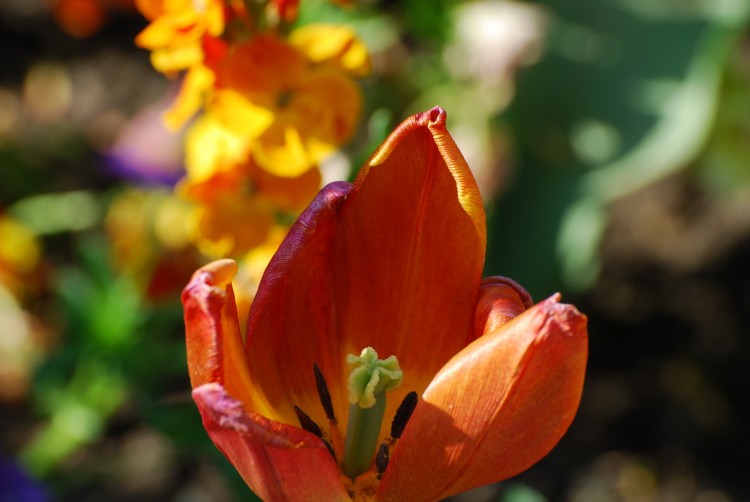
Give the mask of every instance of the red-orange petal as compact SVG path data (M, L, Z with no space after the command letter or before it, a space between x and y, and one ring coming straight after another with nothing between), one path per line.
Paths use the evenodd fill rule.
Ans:
M557 295L527 310L510 322L481 337L455 356L437 375L425 392L392 454L377 495L378 500L388 501L405 500L416 501L438 500L469 489L511 477L530 467L554 447L572 422L580 401L587 355L586 318L572 306L558 303Z
M480 288L480 292L475 313L475 331L477 337L490 332L521 314L521 313L534 305L530 295L520 284L509 278L498 276L492 276L483 279Z
M319 424L328 423L317 396L313 366L317 363L331 386L341 378L341 366L347 353L342 353L331 290L331 265L333 238L337 230L340 208L352 189L351 183L335 182L324 187L291 228L285 239L266 268L250 311L247 327L247 352L253 384L252 395L264 396L273 410L267 416L289 423L298 423L292 405L298 405ZM344 394L332 389L334 405L341 420L345 420L348 407Z
M404 372L404 385L389 398L389 408L398 404L406 393L412 390L422 391L448 359L475 338L473 319L483 266L486 242L485 216L477 186L466 162L446 129L446 113L439 107L406 119L388 138L359 173L352 193L342 208L340 228L336 236L332 269L337 317L346 351L356 353L370 345L383 357L396 355Z
M475 338L474 313L480 286L486 240L484 214L478 190L466 163L445 128L446 113L438 108L409 118L397 128L363 168L354 185L340 184L326 187L299 220L268 267L249 316L247 348L255 394L262 394L276 407L279 420L296 423L291 405L298 404L317 421L325 421L311 376L312 363L317 363L327 378L339 419L343 420L347 407L345 356L371 346L384 358L396 354L405 373L404 384L388 398L387 416L392 416L404 395L411 390L423 391L437 371L455 354Z
M182 294L186 332L187 357L191 386L195 388L212 382L222 385L230 395L242 402L248 410L262 413L268 409L261 397L252 395L247 360L239 324L231 281L237 270L237 264L231 260L220 260L209 264L196 271Z
M228 394L220 384L209 383L193 390L193 397L202 415L204 427L215 444L232 463L252 490L264 500L273 501L306 502L351 501L343 485L337 465L321 439L298 428L272 421L260 415L246 411L241 403Z

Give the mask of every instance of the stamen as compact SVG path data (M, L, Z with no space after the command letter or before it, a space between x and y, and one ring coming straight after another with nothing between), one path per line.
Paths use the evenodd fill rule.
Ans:
M344 438L338 426L332 403L331 397L324 375L317 364L313 362L313 367L317 392L322 407L325 413L329 423L328 432L328 441L326 444L334 459L344 456Z
M413 391L407 394L398 408L394 416L391 426L391 437L394 439L399 439L418 402L418 396L417 392Z
M379 474L383 474L388 466L389 460L389 450L388 446L384 443L382 443L379 448L376 457L375 462L377 470Z
M322 406L329 421L336 423L337 421L334 412L331 398L324 376L315 362L313 365L318 395Z
M318 425L300 408L296 405L293 406L294 410L297 416L301 426L301 428L321 438L323 437L322 431Z

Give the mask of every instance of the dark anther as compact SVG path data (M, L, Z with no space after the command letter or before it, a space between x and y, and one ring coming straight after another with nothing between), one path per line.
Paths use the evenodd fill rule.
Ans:
M417 404L418 400L418 395L414 390L406 395L396 412L391 425L391 437L394 439L399 439Z
M331 398L324 376L318 366L314 362L314 371L318 395L328 420L335 423L336 419L333 409Z
M336 460L336 455L334 450L332 446L325 440L323 440L324 443L334 460Z
M321 438L323 437L322 431L318 425L301 409L298 406L294 405L294 410L303 429Z
M383 442L380 446L376 455L375 462L377 470L379 474L383 474L388 466L389 460L389 450L388 446Z

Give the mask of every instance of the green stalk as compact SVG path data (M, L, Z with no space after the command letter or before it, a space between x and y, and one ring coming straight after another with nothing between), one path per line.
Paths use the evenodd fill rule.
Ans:
M375 405L369 408L362 408L356 403L350 405L349 416L346 435L344 462L344 471L346 475L353 479L358 475L366 471L372 463L377 446L386 404L385 390L375 394L376 400Z
M359 356L350 353L346 358L351 370L348 379L348 388L350 407L346 434L343 471L352 479L368 470L372 464L377 446L386 404L386 391L393 390L402 384L403 376L397 358L393 355L383 360L379 359L376 351L371 347L366 347Z

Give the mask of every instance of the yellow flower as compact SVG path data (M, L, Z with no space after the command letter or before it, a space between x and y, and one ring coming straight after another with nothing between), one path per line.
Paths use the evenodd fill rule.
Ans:
M175 285L183 283L186 271L190 272L190 267L198 263L198 254L192 246L189 239L186 221L192 208L186 201L163 189L128 189L118 194L109 207L105 221L105 227L110 239L114 261L119 270L123 271L135 278L136 282L148 298L162 297L174 293Z
M360 76L369 71L369 59L363 45L350 30L338 26L312 25L292 33L289 43L272 34L263 34L232 48L217 66L216 94L208 106L227 127L245 135L253 159L260 167L277 176L296 177L315 166L350 138L358 121L362 104L361 92L350 76Z
M232 256L246 252L262 243L267 237L274 223L273 216L258 199L246 196L234 190L216 191L216 197L207 203L197 205L189 222L192 237L199 250L205 254L212 257L225 256Z
M196 203L190 219L191 237L200 250L209 256L236 256L246 253L266 241L275 224L277 212L298 213L313 198L321 184L321 177L318 169L309 169L297 177L279 177L260 169L248 156L248 142L243 136L226 127L213 115L209 113L200 117L188 133L186 139L186 167L187 175L177 187L181 194Z
M299 176L292 177L276 175L258 167L249 156L249 144L244 136L227 127L213 114L207 113L198 118L186 135L186 169L187 175L180 185L181 191L194 201L209 203L216 198L218 192L234 192L234 196L261 199L269 209L292 213L297 213L306 207L320 188L321 178L320 173L316 166Z
M27 227L19 221L4 215L0 215L0 284L4 284L7 288L18 296L30 286L29 278L38 266L41 255L41 246L35 234Z
M248 146L246 140L232 129L224 126L214 115L207 113L197 119L187 132L185 139L185 157L186 179L193 184L208 181L216 174L229 171L235 169L237 165L245 163L248 156Z
M371 72L371 64L368 51L364 43L358 39L352 29L343 25L319 24L312 24L297 29L290 35L289 42L294 46L306 54L309 60L315 63L322 63L331 65L358 77L365 77Z
M186 69L203 61L202 39L206 35L217 38L224 32L224 4L222 0L136 0L136 5L140 12L152 22L136 37L136 45L152 51L151 60L154 67L160 72L169 73Z
M318 169L312 169L296 178L280 178L266 173L251 164L238 165L235 169L216 174L204 182L191 182L186 178L179 186L180 193L196 203L189 220L190 237L202 253L213 257L238 256L249 252L266 241L276 224L276 214L280 211L297 211L314 196L322 183Z
M290 226L284 225L276 225L271 229L266 240L254 248L238 261L238 271L232 282L234 288L236 305L240 318L247 318L253 299L256 294L265 269L288 232ZM244 332L245 326L241 326L241 330Z
M166 125L170 130L175 131L181 127L200 110L211 91L214 81L214 73L208 68L201 64L196 64L188 70L181 84L180 89L173 103L165 112L163 116Z

